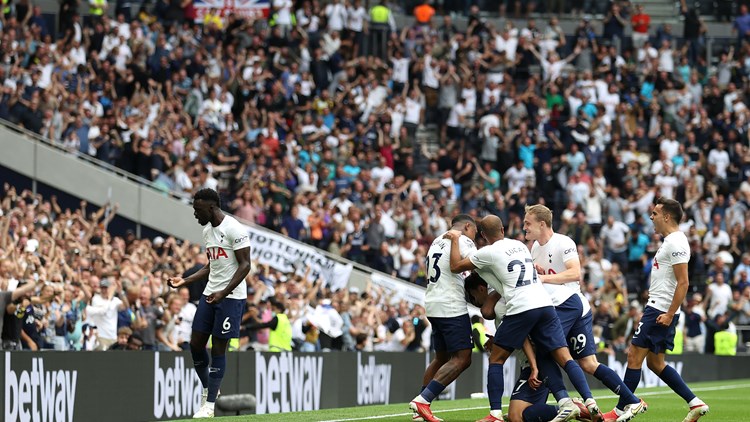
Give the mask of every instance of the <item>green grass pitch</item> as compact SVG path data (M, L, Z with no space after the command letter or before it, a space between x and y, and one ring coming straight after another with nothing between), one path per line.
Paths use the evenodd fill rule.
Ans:
M260 421L308 422L315 421L324 422L373 421L411 421L411 414L406 403L386 405L378 405L270 415L253 415L215 418L221 422ZM750 379L689 384L692 390L710 406L710 413L701 418L701 422L735 422L750 421ZM646 388L638 390L636 394L645 400L649 406L648 413L636 417L635 422L681 422L689 409L682 399L669 389L665 388ZM434 414L448 422L472 422L485 416L489 411L487 399L463 399L452 401L435 401L432 406ZM602 410L609 411L616 403L616 399L610 391L595 389L594 394ZM508 400L504 397L503 405L507 408Z

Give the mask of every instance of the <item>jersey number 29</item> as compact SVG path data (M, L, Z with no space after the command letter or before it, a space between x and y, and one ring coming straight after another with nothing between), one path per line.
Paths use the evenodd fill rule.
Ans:
M512 273L516 266L520 267L520 272L517 279L516 288L528 285L532 283L538 282L537 278L537 274L535 268L534 268L532 259L526 257L525 262L518 260L514 260L509 263L507 267L507 271ZM530 264L531 272L532 276L529 278L527 278L527 264Z

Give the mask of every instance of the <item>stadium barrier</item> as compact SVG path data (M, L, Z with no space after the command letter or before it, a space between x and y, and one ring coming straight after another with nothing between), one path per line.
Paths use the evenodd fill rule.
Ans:
M194 371L189 353L122 352L98 353L86 352L6 352L1 362L0 380L4 386L3 408L5 421L144 421L189 418L199 407L202 387ZM256 399L256 412L261 414L408 402L419 392L424 368L429 364L429 355L424 353L273 353L246 352L229 354L222 390L224 394L253 394ZM750 357L719 357L711 355L670 355L667 360L689 382L750 378ZM473 365L442 394L441 399L460 399L485 390L487 362L486 356L475 353ZM626 364L625 356L612 357L604 355L599 359L623 376ZM505 394L509 395L518 372L514 361L505 365ZM664 385L653 373L645 369L641 386L650 387ZM593 388L602 388L598 383L590 379Z

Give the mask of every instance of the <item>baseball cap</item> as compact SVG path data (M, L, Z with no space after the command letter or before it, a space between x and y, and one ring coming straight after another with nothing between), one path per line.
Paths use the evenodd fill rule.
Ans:
M104 278L100 280L99 285L104 288L108 287L111 285L111 281L109 279L105 278Z
M162 245L164 242L165 241L163 237L159 236L158 236L154 238L153 243L155 245Z

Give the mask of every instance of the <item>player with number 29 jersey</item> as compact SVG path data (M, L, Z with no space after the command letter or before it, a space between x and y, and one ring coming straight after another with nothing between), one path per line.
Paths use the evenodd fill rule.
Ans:
M553 305L551 300L545 289L538 279L531 255L527 247L522 242L511 239L501 239L477 251L469 256L477 271L487 282L493 288L504 297L507 305L507 315L514 315L526 311Z
M444 318L461 316L468 313L467 305L465 297L464 280L468 273L453 274L450 269L450 261L451 241L442 235L434 240L428 251L427 260L427 277L428 283L425 295L425 309L427 317L437 317ZM461 235L459 242L460 257L464 258L477 250L473 241L465 235Z

